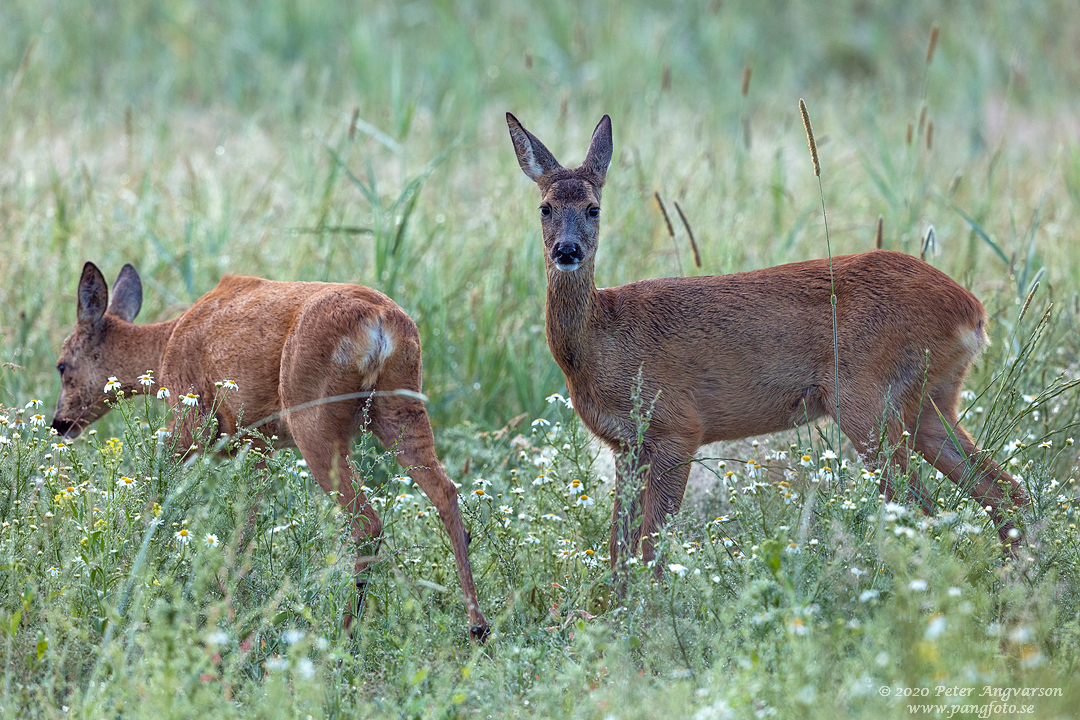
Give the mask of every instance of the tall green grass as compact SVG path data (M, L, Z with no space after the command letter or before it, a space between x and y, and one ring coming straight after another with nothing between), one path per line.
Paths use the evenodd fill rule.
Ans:
M1080 72L1069 29L1080 23L1073 2L1019 3L994 8L938 3L630 2L581 5L517 2L281 3L4 3L0 14L0 272L0 638L0 717L697 717L912 716L893 691L943 687L1061 688L1061 697L1034 698L1039 718L1074 714L1080 646L1076 361L1079 272L1070 230L1080 209L1080 160L1070 99ZM543 338L544 273L533 191L519 174L502 118L511 109L570 164L582 158L597 118L613 115L616 153L608 179L597 279L600 286L683 272L724 273L823 255L817 189L807 166L796 102L802 96L813 108L833 253L872 248L877 216L884 216L885 247L916 253L929 223L939 242L929 259L979 295L990 313L993 344L969 377L964 424L1032 493L1023 521L1031 546L1003 560L985 515L921 463L917 468L942 511L930 518L884 504L856 457L830 458L821 428L710 449L695 471L685 511L663 537L664 582L635 565L625 608L611 602L606 562L611 470L567 408L544 399L565 388ZM69 448L41 428L59 385L51 365L74 320L77 273L87 259L111 273L132 261L146 283L142 323L175 315L231 272L285 279L359 282L387 292L416 319L424 343L425 383L441 458L461 489L480 597L497 630L486 648L469 645L448 544L430 507L381 451L362 438L357 462L386 519L387 538L358 635L348 639L338 626L353 589L344 523L290 453L260 457L174 459L158 430L168 417L160 402L125 404ZM698 271L683 226L670 238L653 193L682 208L702 253ZM926 64L926 35L932 22L942 28L933 62Z

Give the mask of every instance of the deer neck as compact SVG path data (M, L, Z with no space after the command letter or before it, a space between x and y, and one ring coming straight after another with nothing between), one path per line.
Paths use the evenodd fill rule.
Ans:
M549 347L557 363L567 376L581 377L595 364L591 362L596 349L593 338L600 321L600 308L599 295L594 282L592 260L570 273L560 271L550 264L547 269L546 332Z
M123 371L128 376L119 378L125 391L139 393L158 391L156 385L161 382L161 372L166 347L180 317L168 321L146 325L116 322L110 330L110 343L119 348L125 360ZM144 386L138 381L139 376L150 371L153 375L155 386Z

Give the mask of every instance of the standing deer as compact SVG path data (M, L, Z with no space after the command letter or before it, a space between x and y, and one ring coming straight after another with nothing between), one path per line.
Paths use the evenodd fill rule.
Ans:
M176 405L186 393L198 396L198 412L177 413L184 418L177 432L180 447L189 447L195 438L196 420L214 410L219 431L235 435L239 418L267 419L261 431L276 438L275 447L296 446L308 463L309 471L326 493L332 493L350 519L352 537L359 547L354 567L360 602L366 588L369 566L375 559L383 526L349 461L351 439L366 421L384 447L397 443L398 459L436 507L452 545L473 636L483 641L489 628L478 602L467 552L468 537L458 507L457 490L435 457L433 433L421 397L421 347L417 328L409 316L384 294L360 285L277 281L225 275L216 288L175 319L150 325L133 325L142 303L142 282L132 265L124 265L113 288L111 303L104 276L93 263L87 262L78 285L77 328L65 341L57 364L62 384L52 427L67 437L74 437L109 410L104 389L108 378L114 375L126 393L146 392L138 377L148 370L171 392L170 402ZM239 389L221 393L215 382L233 380ZM351 610L343 619L347 630L353 617Z
M579 168L566 170L540 141L507 112L507 123L520 167L538 186L547 278L546 331L549 348L564 373L572 403L584 424L613 450L617 458L617 489L610 549L613 568L617 570L628 551L654 560L653 534L680 508L694 452L704 444L779 431L831 415L863 458L879 466L889 458L906 473L908 443L991 512L1002 541L1014 550L1022 537L1005 511L1029 502L1022 488L974 443L958 422L959 395L966 370L988 342L984 309L972 294L929 264L899 252L877 251L832 258L839 368L839 419L831 307L830 263L825 258L723 276L652 279L598 290L593 282L602 190L612 155L611 120L605 115L594 131L585 160ZM627 461L636 433L631 394L640 372L642 400L656 400L634 468ZM644 473L644 487L625 513L620 507L628 480L635 471ZM882 474L881 491L891 500L895 490Z

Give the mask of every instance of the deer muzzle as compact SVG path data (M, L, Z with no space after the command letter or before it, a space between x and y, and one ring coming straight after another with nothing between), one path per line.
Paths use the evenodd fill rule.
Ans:
M566 272L571 272L577 269L583 259L584 254L580 244L574 241L564 241L556 244L551 252L551 256L556 268L561 271Z

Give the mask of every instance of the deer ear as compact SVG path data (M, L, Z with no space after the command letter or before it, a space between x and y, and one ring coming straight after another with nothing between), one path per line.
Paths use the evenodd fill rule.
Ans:
M134 267L130 264L125 264L122 269L113 287L113 297L108 306L108 311L126 322L133 322L141 308L142 298L142 287L140 278Z
M525 175L535 182L539 182L543 177L563 168L550 152L536 137L526 130L512 114L507 111L506 118L510 134L519 164Z
M605 114L594 130L586 157L582 165L582 169L598 177L599 186L603 186L612 156L611 118Z
M106 310L108 303L108 290L104 277L99 269L92 262L87 262L84 266L78 288L77 321L79 325L87 329L95 329L100 322Z

